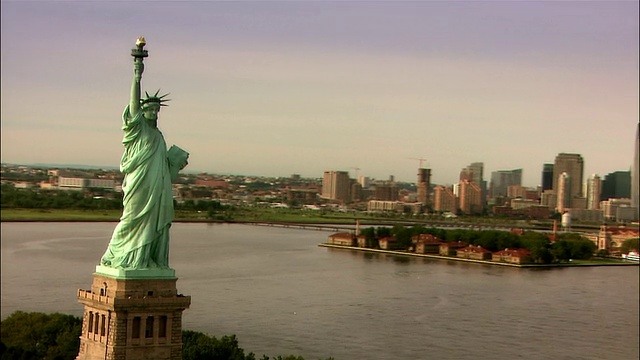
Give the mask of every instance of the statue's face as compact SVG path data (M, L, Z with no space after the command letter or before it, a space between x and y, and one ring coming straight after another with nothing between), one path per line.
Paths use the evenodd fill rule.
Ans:
M160 110L160 105L158 104L151 104L147 106L142 110L145 118L155 126L157 122L158 117L158 113Z

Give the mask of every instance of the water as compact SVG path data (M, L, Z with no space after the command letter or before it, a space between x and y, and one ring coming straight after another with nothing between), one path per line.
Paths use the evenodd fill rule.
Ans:
M240 225L174 224L172 231L171 264L179 276L178 291L192 296L191 308L184 312L183 327L217 336L237 334L242 348L260 355L299 354L310 360L334 356L337 360L357 359L639 359L639 267L558 268L542 270L522 269L355 252L317 247L330 233L326 232ZM1 315L3 319L16 310L66 313L81 316L83 309L76 299L76 289L90 287L95 266L106 247L115 223L3 223L1 242Z

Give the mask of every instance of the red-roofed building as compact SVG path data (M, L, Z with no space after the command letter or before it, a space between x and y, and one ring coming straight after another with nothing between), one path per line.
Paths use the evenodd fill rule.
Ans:
M457 242L449 242L441 243L439 247L439 254L443 256L456 256L457 250L463 248L465 248L468 244L465 242L459 241L455 241Z
M492 253L492 261L519 264L531 263L532 261L531 254L529 250L520 248L518 249L507 249L509 248Z
M457 257L461 258L477 260L490 260L492 257L492 253L488 250L481 247L481 246L470 245L468 246L457 250Z
M357 244L355 235L351 233L346 233L342 232L344 233L337 233L333 234L328 237L328 243L330 244L346 246L356 246Z
M412 237L412 242L415 246L415 252L421 254L438 254L439 252L440 245L442 242L442 240L433 235L429 234L420 234Z
M379 239L379 245L380 249L389 250L395 250L399 248L399 244L396 238L394 237L386 237Z

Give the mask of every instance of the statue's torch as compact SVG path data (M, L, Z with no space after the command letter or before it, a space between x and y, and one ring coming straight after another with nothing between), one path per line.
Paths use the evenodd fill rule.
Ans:
M141 63L143 58L148 57L148 51L143 49L143 48L146 44L145 37L139 36L136 42L136 48L131 49L131 54L134 58L134 61L138 61L138 59Z

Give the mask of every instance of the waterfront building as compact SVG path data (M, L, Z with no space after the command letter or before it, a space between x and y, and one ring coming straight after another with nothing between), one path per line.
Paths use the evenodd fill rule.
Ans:
M356 246L357 244L357 238L355 234L351 233L343 232L339 232L341 233L336 233L329 236L328 239L328 243L330 244L346 246Z
M587 203L586 208L591 210L595 210L599 209L599 206L601 198L600 194L601 192L601 179L597 174L593 174L588 180L587 185L587 195L586 193Z
M552 188L559 196L559 180L561 174L566 173L570 181L570 185L564 190L567 198L567 204L569 205L572 198L577 197L582 197L583 193L582 188L583 184L584 162L582 156L578 154L561 153L556 156L553 171L553 183Z
M489 190L489 197L494 198L501 196L508 196L508 187L514 185L521 186L522 178L522 169L516 169L512 170L502 170L496 171L491 173L491 176Z
M457 249L456 256L460 258L470 259L475 260L490 260L492 257L492 252L479 246L474 245L470 245L463 248Z
M400 245L394 235L391 237L386 237L379 239L379 245L380 249L387 250L395 250L399 249L399 245Z
M607 226L603 225L598 233L586 233L582 235L593 241L598 247L598 249L609 249L613 251L621 247L624 241L631 239L637 238L640 236L640 232L637 227L615 226Z
M337 201L343 203L350 201L350 181L348 172L344 171L325 171L324 173L322 185L322 198L329 200Z
M443 256L456 256L457 250L463 248L465 248L468 244L465 242L459 241L455 241L453 242L445 242L440 244L439 250L439 254Z
M518 249L507 249L509 248L492 253L492 261L509 263L516 264L524 264L532 262L531 254L529 250L520 248Z
M440 186L436 186L434 189L434 211L443 212L447 212L456 213L458 208L457 202L457 198L453 192L452 188Z

